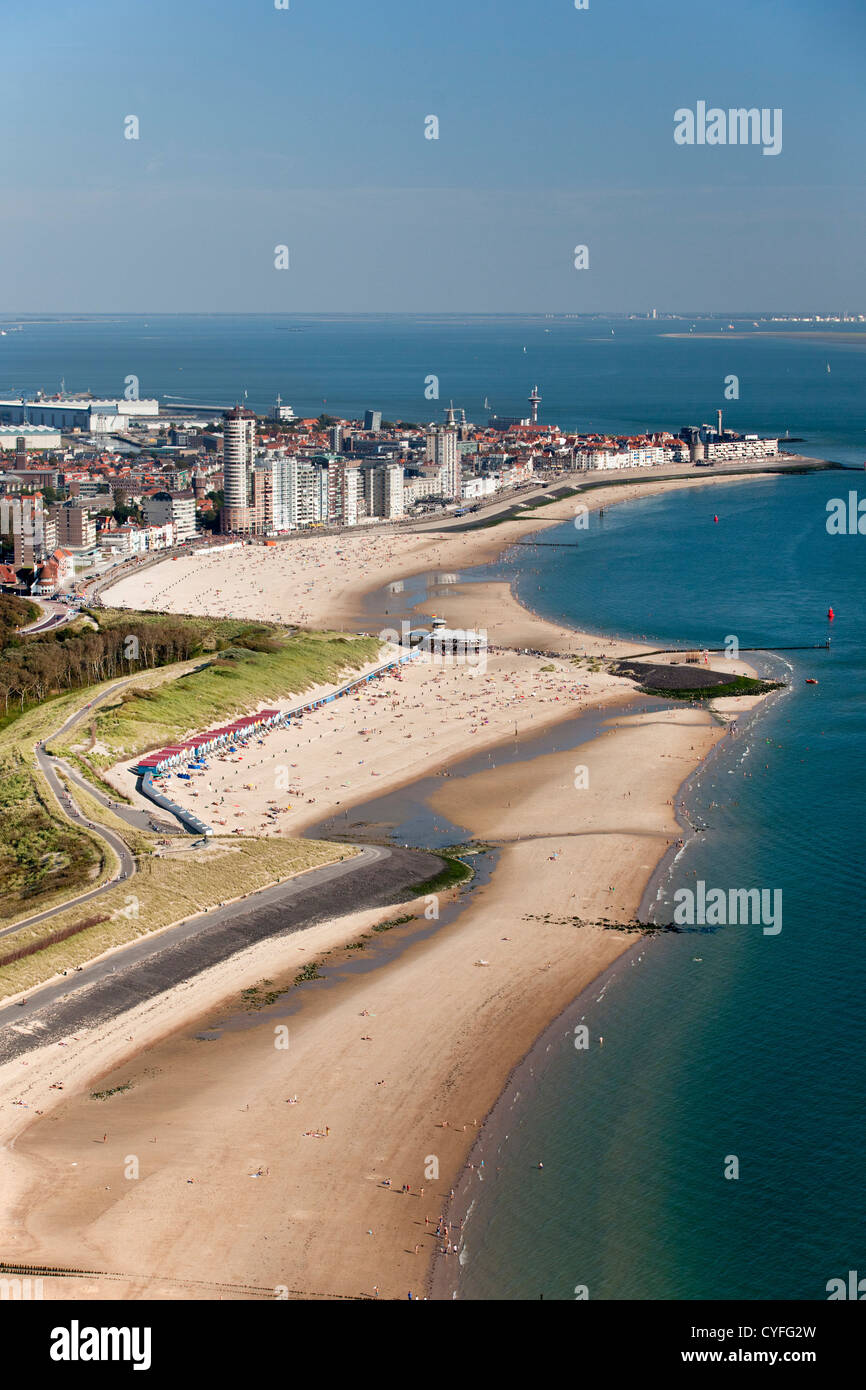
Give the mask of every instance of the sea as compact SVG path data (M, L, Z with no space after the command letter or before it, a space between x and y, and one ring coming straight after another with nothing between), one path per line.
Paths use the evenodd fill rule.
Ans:
M827 504L859 480L852 473L822 472L670 494L608 508L574 548L522 547L486 573L511 578L517 596L543 615L619 636L719 650L734 637L744 655L785 687L693 777L684 793L687 822L697 829L654 888L648 919L670 924L681 888L758 888L781 892L781 931L748 924L660 933L637 945L537 1047L497 1153L487 1155L463 1238L460 1296L472 1299L823 1299L829 1279L866 1267L866 1188L862 1182L863 1100L866 1089L866 958L863 903L866 896L866 844L861 747L866 736L866 622L862 536L827 534ZM574 539L574 526L545 530L545 541ZM580 1021L589 1029L590 1047L576 1049L574 1027Z
M579 318L567 315L459 317L454 315L304 316L260 315L0 316L0 397L27 392L90 391L99 396L123 395L131 375L141 397L158 397L166 405L195 405L211 411L242 402L261 413L272 409L278 396L301 417L328 414L355 419L367 409L381 409L385 419L418 423L440 418L451 400L472 422L485 423L489 413L527 417L529 391L537 385L542 397L539 419L582 431L635 432L714 421L720 408L729 427L804 439L801 452L862 464L866 455L866 421L862 406L866 325L762 323L753 315L672 320Z
M570 522L544 532L543 540L578 541L565 547L522 546L463 578L507 578L521 600L546 617L660 646L730 647L732 639L784 688L692 778L683 795L694 834L652 887L649 911L659 924L671 921L677 890L693 887L781 890L782 929L773 935L752 923L656 934L641 941L542 1038L477 1185L463 1232L456 1295L462 1299L825 1299L829 1280L866 1270L866 1184L862 1179L866 1077L866 819L862 786L866 737L866 610L862 598L866 536L828 531L828 502L866 495L865 332L850 325L760 324L755 313L714 320L423 317L159 316L15 319L0 323L0 396L39 389L121 394L127 374L138 376L141 394L216 409L240 400L267 411L278 395L300 415L381 409L386 419L429 421L451 401L472 420L524 413L532 386L542 392L541 418L573 429L629 432L713 421L720 407L730 427L789 437L797 453L838 462L850 471L812 472L678 492L610 507L580 532ZM590 1047L574 1047L577 1022L589 1028Z

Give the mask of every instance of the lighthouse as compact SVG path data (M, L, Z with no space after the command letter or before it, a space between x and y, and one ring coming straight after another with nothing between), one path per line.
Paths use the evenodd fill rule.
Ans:
M531 406L531 423L535 426L538 422L538 408L542 399L537 386L535 385L528 399Z

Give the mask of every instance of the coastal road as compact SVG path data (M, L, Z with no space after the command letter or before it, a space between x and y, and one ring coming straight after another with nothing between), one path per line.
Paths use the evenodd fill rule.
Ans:
M35 635L54 630L64 625L77 616L74 610L68 607L65 603L37 598L30 595L29 601L38 605L42 610L43 616L20 630L22 634Z
M114 800L107 794L88 781L71 765L58 755L48 755L56 768L62 769L68 779L120 819L135 829L169 835L187 836L187 832L178 820L176 824L160 824L155 817L164 808L156 808L152 811L136 808ZM167 810L163 813L167 815L173 814Z
M37 763L52 783L52 789L56 790L56 779L49 776L48 770L62 769L67 776L83 790L134 828L153 830L156 812L147 812L112 800L108 795L86 780L72 767L61 758L47 751L45 745L64 735L91 710L122 689L140 679L139 673L113 683L69 716L63 725L36 746ZM185 826L178 819L176 828L166 829L166 833L187 833ZM210 662L205 662L196 667L191 667L191 671L205 669ZM95 831L102 833L103 827L94 824Z
M0 939L13 934L25 927L31 926L69 909L94 900L119 884L132 878L136 871L135 859L123 840L113 831L88 819L77 807L62 785L54 764L55 760L45 753L41 746L37 746L36 753L37 763L67 818L75 824L92 831L115 851L120 862L119 870L111 879L91 890L68 900L57 906L22 920L0 931Z
M579 494L596 489L656 481L709 480L721 476L738 476L833 469L839 466L825 461L780 455L750 464L739 462L719 463L709 467L693 465L686 469L681 465L603 471L600 476L593 471L580 470L557 478L548 485L526 490L515 496L495 501L462 518L443 517L413 526L412 530L451 533L476 530L492 521L523 521L537 524L545 520L545 507L529 506L543 498L557 499L574 495L576 501Z
M85 704L72 712L61 726L50 736L36 745L35 752L36 761L63 811L72 822L88 829L105 841L119 855L120 871L108 881L71 899L0 930L0 939L50 918L70 908L93 901L119 884L132 878L136 871L135 858L119 835L100 823L89 820L78 808L68 790L63 786L59 773L64 772L71 782L136 829L162 829L152 813L117 803L89 783L66 762L46 749L45 744L65 734L91 710L137 678L133 676L113 683ZM389 669L393 659L389 659L369 675ZM195 847L204 842L191 839L190 843ZM179 822L182 834L186 834L186 827ZM292 712L304 708L298 705Z
M35 748L36 762L66 817L72 822L93 832L114 850L120 862L119 872L106 882L93 889L67 900L55 907L21 920L0 931L0 939L72 908L92 901L134 876L136 869L135 858L119 835L100 823L90 821L79 809L63 785L59 773L59 768L79 787L136 828L151 828L151 818L144 812L113 803L59 758L47 751L44 744L64 734L89 711L135 679L131 677L112 684L70 715L63 724Z
M65 1038L82 1028L95 1028L261 941L292 934L320 921L408 899L414 885L441 871L442 860L425 851L368 844L349 859L307 871L290 880L128 944L100 960L45 983L20 1003L0 1006L0 1063Z

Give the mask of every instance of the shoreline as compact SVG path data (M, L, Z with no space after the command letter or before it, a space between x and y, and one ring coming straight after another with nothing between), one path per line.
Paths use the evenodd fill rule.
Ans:
M693 787L694 778L711 766L714 761L721 757L727 744L726 739L720 739L708 752L704 759L694 767L677 790L675 801L677 821L684 833L684 850L697 832L687 817L680 814L680 806L687 803L687 798ZM771 708L791 691L786 685L757 697L746 697L742 699L742 710L736 714L736 722L742 735L748 732L761 715ZM663 880L668 877L678 856L672 847L662 856L646 884L638 913L641 920L648 921L653 907L658 900Z
M171 615L194 611L210 616L293 623L301 628L368 632L370 615L365 602L375 591L403 584L423 574L465 570L493 562L512 544L574 517L578 507L591 514L603 507L678 490L711 487L789 476L755 465L754 472L722 472L709 476L639 477L598 483L586 492L553 501L520 521L505 520L494 526L471 529L363 532L307 538L301 535L284 545L256 550L258 587L247 586L248 546L224 553L180 556L164 561L106 587L101 598L106 607L139 608ZM600 639L569 628L568 639L583 638L593 647ZM586 476L572 473L557 480L556 486L568 486ZM268 603L276 601L282 606L262 611L268 578ZM509 614L514 625L529 610ZM506 639L504 645L526 645ZM395 607L399 607L399 592L395 592Z
M548 1052L562 1034L571 1035L575 1023L584 1021L591 990L606 993L636 952L649 950L656 938L636 929L633 938L621 953L582 987L577 995L547 1025L524 1054L514 1063L502 1090L481 1123L477 1137L453 1183L453 1193L444 1210L449 1225L459 1223L458 1249L461 1254L469 1220L473 1210L476 1174L481 1164L489 1168L491 1158L500 1152L509 1137L506 1128L518 1102L529 1091L529 1080L543 1070ZM688 796L694 789L694 780L724 754L729 744L722 738L711 746L703 758L689 771L674 794L675 816L685 838L681 849L672 844L659 859L645 885L637 913L638 921L647 922L657 903L663 882L669 877L677 859L697 833L688 818ZM459 1255L455 1262L440 1258L431 1259L424 1291L430 1300L459 1301L463 1265ZM737 717L744 734L772 704L776 703L789 691L782 689L769 692ZM685 804L686 814L679 809Z
M542 837L542 845L510 846L502 852L510 861L506 864L504 885L497 871L489 888L479 892L478 897L492 898L493 901L479 902L473 894L467 894L458 910L458 921L440 928L427 941L411 945L398 954L397 961L378 969L371 980L336 981L320 998L298 998L299 1012L292 1011L297 1026L314 1031L305 1057L295 1055L293 1073L300 1091L302 1075L307 1078L303 1083L302 1101L309 1089L318 1095L336 1063L342 1072L346 1067L361 1065L361 1060L353 1055L359 1050L356 1041L359 1029L357 1020L362 1000L369 1003L372 988L378 1001L374 1008L381 1023L374 1023L374 1030L383 1027L392 1007L402 1010L402 1016L394 1020L393 1039L411 1052L420 1051L420 1071L416 1065L406 1078L401 1108L401 1123L396 1132L377 1127L369 1137L378 1149L384 1142L387 1149L395 1144L404 1156L378 1167L380 1176L390 1172L408 1172L414 1186L417 1180L407 1163L417 1164L424 1147L442 1155L441 1181L448 1183L448 1176L453 1171L456 1178L462 1166L463 1134L472 1125L472 1095L487 1096L484 1104L477 1107L476 1116L486 1114L501 1091L498 1075L491 1078L489 1066L481 1058L481 1070L465 1078L466 1084L459 1088L463 1101L454 1095L444 1100L445 1116L451 1118L451 1128L443 1132L436 1115L442 1116L443 1098L430 1104L425 1093L419 1103L416 1091L429 1083L431 1071L446 1076L453 1063L447 1061L442 1072L442 1056L427 1036L428 1026L422 1017L419 1022L418 1006L423 991L430 1002L425 1012L430 1020L435 1016L446 1052L466 1026L477 1030L479 1007L488 1011L488 1020L481 1019L482 1036L493 1042L492 1055L505 1055L506 1038L513 1049L515 1041L525 1043L520 1052L525 1052L554 1015L555 1016L573 999L575 972L582 973L587 986L597 975L599 962L603 967L632 943L613 934L588 929L588 940L575 941L574 933L554 926L552 929L533 927L522 956L517 955L504 983L510 989L510 1013L502 1014L502 997L489 995L485 972L471 971L472 957L478 952L492 957L494 943L499 942L502 932L502 902L508 903L514 913L518 885L525 889L528 863L533 863L558 876L558 891L550 896L554 909L565 910L568 886L562 862L553 871L546 862L552 857L547 851L563 841L557 840L555 831ZM174 1033L143 1054L136 1047L128 1061L115 1064L101 1085L122 1088L130 1081L130 1067L139 1076L129 1096L114 1096L109 1103L112 1112L106 1112L112 1137L119 1122L125 1130L121 1141L124 1152L145 1153L148 1133L158 1131L161 1147L167 1137L163 1129L173 1106L166 1104L178 1085L189 1095L193 1115L200 1104L210 1107L209 1093L215 1084L220 1085L222 1123L227 1132L229 1154L239 1145L245 1151L240 1131L247 1125L238 1121L237 1112L244 1107L232 1097L247 1095L250 1109L259 1109L273 1090L273 1077L261 1092L257 1077L249 1074L249 1062L244 1063L244 1047L255 1052L252 1063L257 1073L262 1065L261 1044L268 1033L264 1018L262 1027L243 1031L241 1038L225 1036L232 1045L217 1064L217 1071L210 1069L210 1049L199 1050L196 1057L189 1021L182 1027L174 1017ZM50 1251L54 1263L76 1265L84 1261L88 1269L110 1271L129 1269L129 1262L123 1259L123 1223L118 1227L114 1220L102 1236L97 1235L109 1216L113 1217L113 1207L102 1208L99 1182L89 1200L99 1203L85 1224L89 1234L83 1252L73 1257L81 1243L81 1208L74 1202L69 1208L70 1193L57 1191L63 1187L63 1170L73 1158L79 1166L83 1161L89 1169L96 1154L107 1179L111 1175L111 1169L105 1170L101 1150L88 1147L92 1144L93 1111L85 1096L71 1098L62 1125L49 1134L37 1123L28 1140L19 1144L19 1157L24 1158L23 1149L36 1158L47 1180L41 1186L41 1197L35 1203L36 1227L44 1227L46 1205L57 1213L47 1222L51 1232ZM368 1296L373 1283L380 1283L386 1296L400 1297L390 1277L386 1286L384 1277L368 1280L359 1287L353 1278L348 1287L340 1279L348 1281L356 1268L352 1265L348 1272L342 1257L321 1278L303 1277L303 1269L278 1281L296 1290L332 1290L342 1296ZM205 1182L209 1190L215 1182L224 1181L222 1169L229 1161L226 1153L215 1160L217 1169L203 1170L203 1142L196 1141L195 1153L184 1160L197 1183ZM170 1208L165 1214L162 1205L158 1214L163 1224L169 1219L173 1241L184 1222L184 1188L164 1195L164 1203ZM157 1271L145 1285L130 1282L127 1287L128 1296L147 1296L153 1277L170 1286L175 1279L194 1277L195 1269L183 1265L156 1276ZM452 997L461 991L459 1014L442 1010L437 980L443 974L453 981L448 994ZM172 1083L164 1101L152 1094L152 1103L146 1092L161 1091L161 1082L145 1079L150 1073L181 1071ZM382 1204L382 1190L378 1180L372 1192L363 1180L359 1194L371 1212L378 1212ZM23 1252L31 1263L38 1263L42 1248L38 1241L38 1230L28 1229ZM374 1063L376 1072L385 1072L390 1086L398 1080L391 1068L398 1065L393 1051ZM354 1248L355 1238L351 1237L351 1203L341 1208L341 1242L349 1241ZM360 1098L361 1109L351 1123L344 1118L344 1125L348 1125L347 1133L357 1133L357 1127L368 1123L365 1110L370 1106L366 1096ZM397 1262L406 1268L394 1278L410 1279L409 1287L417 1287L417 1265L402 1258ZM239 1283L262 1282L253 1279L249 1267L233 1268L228 1272ZM312 1114L306 1110L297 1114L317 1120L327 1117L332 1125L335 1119L332 1103L323 1115L320 1104ZM557 970L546 973L539 957L540 950L554 956L558 953ZM58 1250L59 1235L65 1228L74 1233L74 1243ZM347 918L331 924L330 931L347 939ZM522 775L534 781L538 758L523 764ZM527 1019L526 991L531 980L537 993ZM573 748L563 754L548 754L569 766L573 761ZM617 751L609 740L606 756L614 758L613 775L616 774ZM342 1184L347 1180L325 1175L325 1194L335 1182ZM392 1238L404 1247L408 1238L397 1229ZM384 994L386 973L389 987L388 1005L383 1009L381 997ZM685 754L684 740L695 735L681 729L678 738ZM437 1067L429 1067L428 1054L431 1046L437 1059ZM242 1022L237 1006L229 1007L229 1024L234 1016ZM362 1261L363 1232L358 1237L357 1258ZM414 1124L410 1120L411 1111L402 1107L411 1105L418 1111ZM323 1207L319 1218L327 1230L331 1213L327 1219ZM207 1192L209 1200L218 1204L223 1200L215 1193ZM285 950L274 953L285 969ZM232 1202L237 1203L242 1197L235 1187L232 1189ZM639 844L632 851L632 857L646 853ZM143 1254L137 1268L147 1268L148 1260ZM536 905L532 895L525 903L527 910ZM586 852L591 855L595 837L591 837ZM277 1155L268 1147L264 1155L272 1159ZM150 1014L156 1029L158 1009ZM146 1227L140 1230L139 1241L145 1241ZM29 1204L30 1220L34 1219L34 1203ZM600 850L607 856L606 842L600 842ZM196 1017L208 1021L197 1009L192 1011ZM625 715L625 723L641 716ZM631 877L641 875L638 863ZM219 1011L225 1011L224 990ZM127 1205L137 1199L131 1195L124 1200ZM326 1050L329 1054L323 1062L319 1054ZM379 1234L379 1219L371 1220ZM357 1085L363 1085L363 1067ZM432 1196L431 1211L439 1198ZM255 970L269 967L262 961ZM432 1123L433 1126L425 1140L424 1133ZM292 1039L295 1046L295 1025L292 1026ZM360 1225L372 1219L365 1214ZM323 1240L326 1249L331 1245L327 1237ZM459 1122L462 1117L465 1124L461 1133ZM192 1123L192 1116L185 1118L184 1124ZM313 1066L311 1059L315 1055L318 1065ZM592 747L592 743L579 745L582 748ZM594 861L584 856L588 866ZM620 831L619 841L626 850ZM109 1236L107 1249L102 1243ZM410 1139L406 1149L406 1130ZM106 1161L114 1157L109 1150ZM248 1146L251 1153L255 1152L255 1146ZM195 1132L201 1128L195 1121ZM112 1204L115 1199L103 1199ZM489 773L482 773L482 777L489 777Z
M615 959L581 987L579 992L548 1025L511 1069L502 1091L481 1123L478 1134L453 1185L454 1196L446 1203L445 1212L449 1225L458 1222L460 1232L458 1248L460 1252L475 1202L473 1194L476 1173L481 1166L489 1167L491 1158L500 1152L509 1137L506 1127L517 1103L529 1091L529 1082L544 1065L544 1060L551 1047L563 1032L567 1035L573 1032L573 1022L583 1021L591 991L605 990L618 979L620 972L639 948L646 949L650 939L643 934L637 934L633 942ZM425 1287L425 1296L432 1301L459 1301L462 1266L459 1253L456 1262L449 1263L448 1259L431 1259Z
M585 507L589 514L609 507L665 493L709 486L744 483L786 475L756 464L753 471L694 476L674 476L634 477L619 481L599 479L588 489L545 505L521 524L509 519L473 529L423 533L432 536L474 536L479 539L486 534L489 538L482 555L462 567L463 572L498 563L506 551L520 541L529 540L538 533L562 524L574 516L576 507ZM429 564L396 577L380 579L360 591L365 601L395 582L408 582L433 572ZM590 631L582 628L567 629L577 638L628 644L634 649L638 645L616 635ZM519 606L540 624L556 626L529 606L515 599ZM578 473L566 475L553 486L571 485L586 475Z
M543 816L538 816L538 809L534 809L538 819L537 827L538 833L531 839L544 842L539 849L534 849L526 839L522 845L506 840L507 848L503 850L503 859L508 860L505 864L500 859L500 867L493 878L499 878L499 891L496 892L496 883L491 884L492 891L485 890L485 894L481 894L479 898L486 897L498 897L501 904L504 898L507 904L511 901L507 887L507 880L511 879L516 891L518 883L523 884L524 890L527 879L527 867L534 863L541 869L548 875L559 876L559 885L553 893L553 884L549 876L549 883L550 891L555 898L558 893L563 902L563 892L567 895L567 884L562 881L562 870L557 870L544 869L544 860L557 859L563 849L558 849L546 856L545 846L568 843L557 837L557 830L550 830ZM621 959L631 946L632 942L616 941L618 942L608 941L604 944L600 941L596 941L587 960L587 952L578 951L577 957L574 953L574 943L566 940L566 934L548 933L548 941L545 946L551 952L559 952L559 957L564 966L569 959L573 960L569 969L563 971L565 979L556 984L556 980L551 977L545 993L549 995L549 1004L542 1004L541 1014L551 1005L555 1006L556 998L562 999L564 990L569 989L569 979L573 979L575 958L584 960L584 973L588 971L578 993L577 998L581 997L582 992L592 984L598 983L599 971L601 965L601 973L612 968L614 963ZM607 759L613 758L613 763L610 763L609 773L613 778L613 785L622 785L616 781L617 765L622 772L625 767L630 767L631 753L628 753L628 745L634 744L635 730L641 730L641 717L632 717L630 713L624 712L618 707L624 702L628 703L628 698L636 699L640 698L627 682L623 682L623 693L617 701L610 703L610 691L606 691L607 699L603 699L600 691L598 701L592 703L596 715L601 719L607 718L607 722L613 726L603 734L586 745L581 745L581 748L593 749L596 744L603 745L606 741L606 735L615 735L611 742L607 742ZM385 972L389 972L389 985L396 1004L396 997L402 993L403 980L393 981L395 974L405 977L409 982L409 991L411 995L411 978L416 982L416 986L425 986L426 982L422 973L418 974L417 964L419 955L423 956L429 954L442 956L446 959L455 959L455 929L440 929L434 933L434 938L422 948L415 949L410 947L406 952L400 952L398 960L390 966L382 966L382 979L379 979L379 987L383 988L382 981ZM676 754L677 758L683 758L688 761L688 750L684 740L684 730L686 738L696 736L688 734L688 728L695 727L702 727L706 735L709 739L711 749L719 743L721 736L719 728L714 731L710 730L709 725L713 721L690 719L695 714L694 710L682 709L673 711L674 718L666 721L658 720L648 720L652 723L665 724L669 730L669 735L673 740L673 744L667 744L668 748L681 749ZM506 1094L509 1078L517 1067L521 1065L521 1060L526 1058L550 1028L562 1014L574 1005L575 997L571 995L571 1005L567 1001L560 1005L541 1025L541 1029L537 1026L539 1013L538 1004L535 1008L534 1022L525 1022L525 1009L521 1008L518 1014L523 1024L523 1033L535 1026L535 1031L531 1035L535 1041L528 1042L528 1047L524 1047L519 1058L508 1071L505 1081L505 1090L501 1087L492 1096L491 1104L481 1111L485 1115L492 1116L500 1097ZM457 914L463 922L463 930L459 935L480 942L482 949L491 949L492 942L498 940L495 934L491 935L488 929L487 936L481 928L485 926L484 922L478 922L478 917L484 916L471 896L467 894L467 899L464 899L464 905ZM512 785L524 785L527 780L532 784L532 790L538 792L538 780L542 773L548 773L549 765L548 760L540 758L533 758L525 764L521 777L506 773L506 769L500 769L498 779L505 789L501 795L506 795ZM472 1026L477 1030L478 990L474 986L473 980L481 979L478 973L470 974L470 983L463 982L464 1008L468 1025L468 1020L473 1020ZM537 962L537 949L529 948L522 967L523 974L518 973L521 983L514 986L513 980L511 985L514 997L513 1005L516 1009L519 1004L525 1004L525 999L520 999L520 993L531 978L534 973L532 962ZM461 1177L466 1169L466 1164L470 1159L467 1151L465 1155L455 1154L443 1160L445 1164L445 1172L452 1172L456 1179L452 1186L458 1187ZM580 833L588 839L582 842L574 841L573 848L578 848L578 853L591 853L594 843L598 838L598 834L590 828ZM178 1023L176 1018L170 1032L172 1037L177 1041L182 1031L189 1031L190 1017L184 1022ZM489 806L489 794L487 790L488 784L484 783L475 796L475 801L480 802L482 806ZM619 834L621 847L626 847L626 843L623 839L623 835L627 833L626 827L605 829L605 823L602 823L602 834ZM545 623L545 627L555 627L555 624L546 624L546 620L538 620L520 605L517 605L517 600L512 598L513 605L522 608L533 627L538 626L539 622ZM395 1038L400 1036L400 1030L404 1037L411 1037L411 1029L418 1024L410 1024L409 1020L411 1015L411 1010L405 1021L404 1030L396 1029ZM572 709L567 713L563 713L562 719L551 720L549 725L544 721L546 727L554 728L560 723L573 717L577 710ZM639 866L632 864L630 871L631 876L630 881L634 879L634 887L626 889L626 898L637 886L637 879L639 875ZM691 763L691 768L687 776L694 776L695 770L702 766L708 753L703 752L697 763ZM453 1030L446 1029L442 1041L446 1048L453 1047ZM580 633L560 627L560 632L565 635L568 641L574 641L575 638L580 639ZM604 860L608 853L605 842L601 841L595 851L597 861L600 854ZM437 1262L432 1252L428 1261L430 1268L430 1277L434 1277L436 1265L441 1264L441 1260ZM662 738L662 734L647 733L642 740L643 745L647 738L656 749L662 748L663 744L652 744L653 737ZM315 1010L310 1012L322 1012L332 1015L339 1008L335 1001L331 1006L325 1005L322 1011ZM506 1027L504 1037L510 1038L512 1045L517 1041L516 1030ZM627 748L625 753L618 752L615 757L613 751L613 745L618 745L626 741ZM506 739L500 739L490 745L484 744L485 752L491 752ZM485 987L480 986L484 991L481 996L482 1001L488 1001L484 1006L489 1006L489 990ZM498 914L502 909L493 902L493 920L500 920ZM443 783L443 793L448 794L459 789ZM560 517L550 517L546 519L546 524L554 524L564 519ZM471 1082L480 1081L480 1077L468 1076L466 1080L471 1092ZM423 1069L423 1082L430 1084L431 1078L428 1074L427 1069ZM381 576L368 590L382 588ZM663 815L658 827L652 831L653 837L657 837L664 820ZM482 781L490 775L487 773L483 773L470 780ZM613 642L607 641L605 645L606 651L613 655L612 650ZM339 919L339 923L331 924L336 928L341 923L348 927L349 919ZM655 860L655 869L651 869L651 874L657 870L664 857L662 854L662 859ZM601 758L606 755L603 748L595 749L596 754ZM318 1280L317 1287L328 1287L326 1280ZM358 992L346 986L343 995ZM739 476L725 481L749 481ZM489 1071L484 1089L489 1094ZM484 1135L484 1125L482 1125L481 1133L478 1137L479 1142ZM666 752L661 755L670 758L675 753ZM634 652L635 644L627 644L630 651ZM361 1245L357 1251L361 1264L365 1263L360 1257ZM165 1272L164 1279L170 1282L171 1276ZM415 1076L413 1083L416 1087L420 1077ZM395 1258L395 1264L401 1265L406 1263ZM663 765L659 765L659 777L662 776ZM143 1058L139 1051L135 1049L139 1061ZM634 944L645 939L644 937L638 937ZM506 549L507 541L505 545L499 546L499 550ZM342 984L337 984L338 991L343 989ZM550 995L551 984L556 987ZM520 831L517 831L517 840L520 841ZM415 573L429 573L426 569ZM683 785L683 778L681 778L677 785ZM634 845L632 845L632 859L634 859ZM355 1297L364 1297L364 1293L359 1293ZM395 1232L395 1238L404 1238ZM379 975L378 967L375 967L375 974ZM545 793L544 787L542 787L542 800ZM460 954L466 955L461 946ZM720 480L695 480L699 481L722 481ZM573 805L573 802L567 802L563 805ZM322 1220L324 1220L324 1208L322 1208ZM502 811L506 821L510 817L505 817L505 810ZM388 790L393 790L393 785L389 785ZM357 1024L352 1024L353 1029L357 1029ZM342 1297L353 1294L342 1293ZM632 911L637 907L637 902L635 902ZM488 916L492 910L487 907ZM642 891L646 892L646 882ZM548 898L543 905L548 906ZM453 1147L449 1137L449 1147ZM395 1292L392 1297L400 1297ZM424 1142L430 1145L431 1139ZM436 1139L435 1144L439 1145L440 1141ZM445 1176L446 1187L449 1181ZM485 977L485 972L481 972L481 976ZM139 1295L147 1296L143 1291ZM588 706L583 706L586 713ZM545 767L538 766L545 762ZM409 781L418 780L410 777ZM614 826L619 823L614 819ZM492 927L494 934L497 927ZM339 1265L335 1268L346 1268ZM467 952L471 949L467 944ZM459 1148L463 1148L463 1144L459 1144ZM450 937L447 942L444 937ZM605 959L608 954L611 959ZM354 1268L349 1272L354 1274ZM292 1286L297 1288L297 1282ZM562 755L556 755L560 757L562 763ZM441 1139L445 1142L445 1135ZM637 841L638 848L642 849ZM638 803L634 805L637 810ZM540 979L537 984L542 984ZM623 496L622 500L628 500ZM649 723L645 719L643 723ZM430 1114L427 1121L430 1122ZM457 1138L456 1133L452 1136ZM431 999L436 997L435 993ZM595 913L598 915L598 908ZM504 941L510 938L503 938ZM550 969L550 962L547 968ZM619 733L619 738L615 737ZM433 950L438 947L438 951Z

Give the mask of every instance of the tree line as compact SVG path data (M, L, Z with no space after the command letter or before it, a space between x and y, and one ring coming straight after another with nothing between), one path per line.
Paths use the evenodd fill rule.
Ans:
M93 684L139 671L189 659L200 650L200 637L192 627L168 619L144 623L132 621L127 625L82 633L59 632L5 646L0 653L0 699L6 714L17 705L22 710L26 704L42 701L51 695Z

